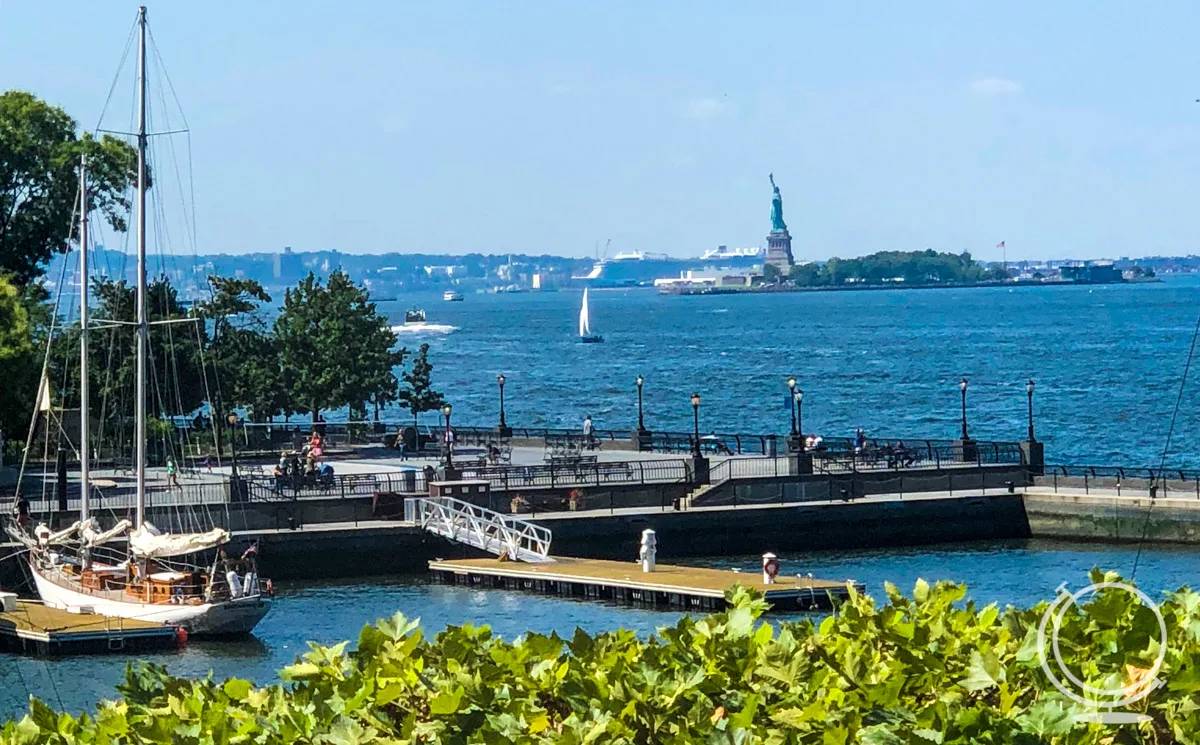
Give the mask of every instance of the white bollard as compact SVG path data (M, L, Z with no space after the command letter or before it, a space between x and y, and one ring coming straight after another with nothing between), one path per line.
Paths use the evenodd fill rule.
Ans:
M645 529L642 533L639 557L642 565L642 571L646 573L655 571L656 565L656 546L657 542L655 530L649 529Z
M775 584L777 576L780 570L780 562L775 554L770 552L762 554L763 585Z

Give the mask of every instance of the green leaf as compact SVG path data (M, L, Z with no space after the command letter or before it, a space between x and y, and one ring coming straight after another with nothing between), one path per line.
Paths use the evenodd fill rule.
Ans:
M914 586L913 593L914 600L923 604L929 600L930 588L928 583L924 579L918 578Z
M224 693L230 698L234 700L244 700L253 687L253 685L250 681L238 679L229 679L223 686Z
M969 664L967 677L960 681L960 685L969 691L976 692L993 688L1006 678L1006 671L994 654L990 651L983 653L972 651Z
M1027 733L1042 736L1051 736L1068 734L1075 724L1072 710L1058 700L1042 699L1034 704L1026 713L1016 719Z
M460 686L449 690L444 690L435 695L430 701L430 710L432 714L442 716L453 714L458 712L463 696L464 691Z

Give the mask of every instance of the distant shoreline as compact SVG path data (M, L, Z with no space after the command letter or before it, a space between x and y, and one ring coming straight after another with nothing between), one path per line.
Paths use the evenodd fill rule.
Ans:
M814 292L865 291L879 291L917 289L944 289L1067 286L1122 285L1163 283L1163 279L1155 278L1132 280L1124 280L1117 282L1090 282L1059 280L1030 282L983 282L912 284L898 283L876 284L861 284L830 286L805 286L765 285L751 288L727 287L698 287L660 288L659 293L665 295L718 295Z

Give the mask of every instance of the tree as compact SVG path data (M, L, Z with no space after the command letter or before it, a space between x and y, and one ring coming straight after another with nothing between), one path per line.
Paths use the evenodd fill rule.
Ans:
M283 381L278 344L270 328L260 314L261 303L271 303L271 297L256 280L209 276L212 299L199 305L197 311L212 325L209 352L215 379L212 388L214 411L223 412L227 406L239 406L248 410L251 420L261 422L280 412L291 413L288 391Z
M0 456L4 448L6 438L13 436L24 436L32 412L39 375L39 358L34 341L34 323L20 290L2 274L0 274L0 370L4 371L4 379L0 386Z
M433 368L428 359L429 343L422 343L413 359L411 369L403 373L402 378L405 387L399 391L398 399L403 407L410 410L414 417L414 429L417 425L419 414L424 412L437 410L445 404L444 396L432 388L431 374Z
M770 264L764 264L763 269L763 281L767 284L773 284L779 281L782 275L781 271L777 266Z
M65 250L72 234L71 219L75 210L80 156L87 154L91 207L100 211L114 230L126 230L125 216L131 206L127 188L137 177L136 151L126 143L107 134L97 140L87 133L77 137L77 123L60 108L54 107L28 93L14 90L0 94L0 272L7 271L18 286L24 286L41 274L41 265L55 252Z
M348 406L357 411L365 411L366 402L382 391L394 390L396 383L393 368L403 363L405 350L393 350L398 340L385 317L379 315L366 290L354 284L343 271L333 271L324 285L311 273L295 287L286 291L283 306L275 324L275 336L278 344L284 383L295 395L294 410L311 412L314 422L318 421L320 410Z
M152 416L186 415L199 408L207 398L202 349L207 343L207 331L199 322L179 322L190 318L188 311L179 301L177 292L166 277L152 279L147 286L147 317L150 322L170 320L176 323L150 326L148 337L147 358L147 413ZM97 320L120 322L105 328L92 328L89 337L89 364L90 408L97 425L119 436L130 433L135 402L136 350L136 289L123 280L96 277L93 281L94 315ZM61 385L63 407L79 407L78 325L54 343L51 358L51 380Z

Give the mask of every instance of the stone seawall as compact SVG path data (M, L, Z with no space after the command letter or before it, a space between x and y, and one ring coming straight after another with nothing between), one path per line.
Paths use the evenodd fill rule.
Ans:
M1144 537L1147 542L1200 544L1200 500L1164 498L1153 500L1145 496L1126 496L1053 492L1028 490L1023 498L1032 536L1038 537L1111 542L1138 542Z

